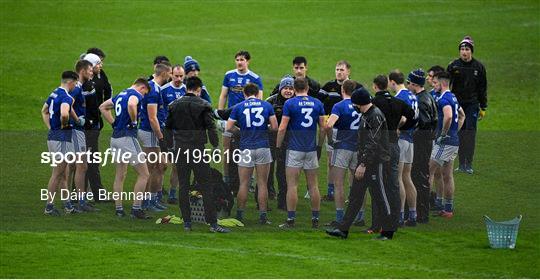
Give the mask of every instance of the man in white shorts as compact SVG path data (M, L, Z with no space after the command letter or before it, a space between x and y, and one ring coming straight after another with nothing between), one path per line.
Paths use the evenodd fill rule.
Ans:
M121 160L125 156L128 162L116 162L116 174L113 187L113 191L117 193L123 192L123 186L127 170L128 164L132 165L137 173L137 179L133 189L135 197L131 211L131 217L139 219L147 219L151 218L141 208L142 201L141 196L144 192L149 176L148 169L141 148L137 139L137 118L139 105L142 99L149 91L150 87L146 78L140 78L135 81L131 87L121 92L113 98L107 100L99 107L103 116L113 127L113 133L111 137L111 147L115 153L119 153ZM115 200L116 210L117 217L124 217L125 213L123 209L122 199ZM113 117L112 111L114 109L116 117Z
M240 141L239 145L241 152L241 158L238 164L238 169L240 184L237 196L237 219L242 221L244 217L244 212L246 204L250 180L255 167L257 176L259 215L259 221L261 225L270 224L267 217L267 210L268 190L267 185L270 166L272 159L269 143L268 125L271 130L277 130L277 120L273 108L271 104L256 97L259 92L258 86L253 83L248 83L244 88L243 93L246 99L234 106L226 126L226 132L230 132L226 136L223 141L231 141L228 135L232 135L232 131L236 123L240 128Z
M430 165L430 186L433 185L435 173L440 170L443 178L444 198L443 209L437 215L449 219L453 217L453 199L455 187L453 176L453 162L457 155L459 147L459 139L458 132L461 128L465 119L465 114L463 110L460 106L454 94L449 90L450 76L447 72L440 72L435 74L433 81L434 88L437 93L435 100L437 104L438 112L438 118L437 137L432 150Z
M343 100L334 105L326 126L326 130L337 130L336 137L333 144L334 148L330 161L332 177L334 181L335 190L334 191L334 196L336 211L336 222L341 223L343 219L345 199L344 192L344 180L348 169L353 176L357 166L357 135L360 122L360 114L355 110L351 100L352 93L356 87L356 83L352 80L345 80L342 86L342 94ZM352 183L352 179L349 181Z
M50 94L43 106L41 111L43 122L49 130L47 140L48 152L52 155L55 162L60 161L62 156L64 156L68 153L73 152L72 139L72 130L69 124L69 116L72 109L73 99L69 94L75 87L78 77L77 73L70 71L62 72L61 85ZM44 215L59 216L60 212L54 207L54 199L56 196L58 188L67 188L65 177L67 164L64 159L54 167L48 183L48 194L47 203L44 211ZM78 212L68 199L64 204L64 209L66 213L74 213Z
M283 116L278 130L276 146L277 151L275 155L280 155L283 141L286 133L289 135L289 140L286 155L287 205L287 210L288 214L286 222L279 227L284 228L292 228L295 224L297 201L298 203L297 191L300 172L304 170L308 187L310 192L312 216L312 227L317 228L319 224L320 196L317 176L319 165L318 161L321 154L321 147L324 143L325 134L324 125L324 108L322 103L317 99L307 95L309 87L307 79L299 77L294 80L294 87L296 96L286 101L283 108ZM316 144L317 123L321 129L319 131L319 140Z

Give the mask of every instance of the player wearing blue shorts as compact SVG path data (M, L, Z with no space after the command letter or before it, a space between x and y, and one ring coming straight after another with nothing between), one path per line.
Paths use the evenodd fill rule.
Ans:
M269 142L269 136L268 125L271 130L277 130L277 120L272 105L265 101L256 98L259 92L258 86L253 83L249 83L244 88L243 92L245 100L237 104L233 109L226 126L226 130L232 134L235 124L239 126L240 130L240 140L239 147L241 151L241 158L238 164L238 169L240 184L237 196L237 219L243 220L250 181L254 168L256 169L258 190L259 220L261 225L270 224L267 217L267 210L268 190L267 185L270 166L272 159ZM230 137L225 137L225 141L230 141Z
M337 128L336 138L333 144L332 158L329 158L332 176L335 188L334 191L334 196L336 211L336 222L341 223L343 219L345 199L344 194L344 179L348 169L353 177L357 165L357 135L360 122L360 114L355 110L351 100L352 93L356 87L356 82L349 80L345 80L342 86L342 94L343 100L334 105L326 125L326 130L331 131ZM352 176L350 181L352 184Z
M463 110L460 106L454 94L449 90L450 74L446 72L440 72L434 75L433 83L435 91L438 93L435 100L437 104L438 112L438 118L437 137L433 147L430 163L430 184L432 187L436 170L440 170L442 175L444 190L444 209L439 212L440 216L447 218L453 218L453 199L455 187L453 176L453 162L457 155L459 147L459 139L458 132L461 128L465 119L465 114Z
M65 155L69 152L73 152L72 141L72 129L69 123L70 113L74 99L68 93L75 88L78 78L77 72L69 71L64 71L62 75L60 87L56 88L49 96L43 106L41 112L42 118L45 125L49 130L47 140L48 152L56 154L51 154L55 160L60 161L60 157ZM65 160L52 167L54 168L48 183L48 196L44 214L54 216L60 215L60 213L54 206L54 199L56 196L58 187L67 189L67 185L65 181L66 169L67 164ZM64 209L66 213L76 213L77 211L68 199L64 204Z
M159 64L155 66L154 79L149 82L150 88L149 93L145 95L141 102L140 123L138 133L138 137L141 142L142 148L146 155L153 154L152 158L157 155L158 162L147 162L150 178L148 181L146 191L151 193L151 199L146 201L142 208L147 208L153 211L162 211L168 208L159 202L158 192L162 191L162 183L166 161L166 155L160 153L160 142L164 141L162 130L164 128L166 117L165 106L160 91L160 87L168 81L171 75L171 67L164 64Z
M141 156L143 156L141 148L137 139L137 117L140 105L144 96L149 92L150 87L146 78L140 78L135 81L131 87L121 92L112 98L107 100L99 107L102 114L106 121L113 126L113 133L111 137L111 147L115 152L120 154L121 158L126 158L129 162L116 162L116 174L113 187L113 192L120 193L123 191L123 186L129 163L133 166L138 176L133 189L135 197L131 211L131 216L140 219L150 219L142 209L142 201L141 196L143 196L149 176L148 168ZM115 200L116 210L116 214L119 218L125 216L121 199ZM115 117L111 114L114 109Z
M167 116L168 114L168 106L173 102L186 94L186 89L185 85L183 82L185 75L184 69L182 65L175 65L172 69L172 73L171 82L164 85L161 89L161 93L164 104L164 108L167 109ZM170 181L170 186L167 203L176 205L178 201L176 193L178 189L179 184L177 172L176 168L173 167L171 172ZM165 139L172 138L172 132L168 129L165 128L163 131ZM168 149L173 147L167 147Z
M416 204L417 192L411 177L412 164L413 162L414 148L412 135L414 131L414 128L406 130L400 130L398 145L400 150L400 154L398 168L398 180L400 188L400 198L401 204L399 224L405 225L404 216L405 201L407 202L409 213L408 225L412 226L416 224ZM404 74L397 70L390 72L388 79L389 81L389 87L396 93L395 97L403 101L415 111L415 119L418 117L418 104L416 96L407 89L404 84L405 79ZM399 124L402 125L404 121Z
M286 159L287 203L288 218L284 224L279 226L283 228L290 228L295 226L296 208L298 199L297 192L299 176L302 169L304 170L311 200L312 218L312 227L317 229L319 222L320 198L317 176L319 165L318 161L321 154L321 147L324 142L325 135L324 124L324 110L323 105L318 99L308 96L308 83L306 79L300 77L295 79L294 86L296 96L286 101L283 108L283 116L278 131L276 145L277 150L276 155L280 155L283 142L286 132L288 136L288 145L286 153ZM319 140L316 144L317 124L319 125Z
M93 78L93 69L94 65L88 60L79 60L75 66L75 71L78 73L79 79L75 88L70 94L74 98L73 109L70 114L71 119L70 122L73 129L72 136L72 142L75 153L82 153L86 152L86 139L84 129L86 111L85 96L86 93L83 89L83 85ZM89 204L86 203L86 196L85 192L86 184L86 172L88 167L85 156L82 156L78 162L68 165L68 171L66 174L66 182L72 172L74 173L73 179L79 195L78 196L79 205L78 210L86 212L91 212L97 210Z

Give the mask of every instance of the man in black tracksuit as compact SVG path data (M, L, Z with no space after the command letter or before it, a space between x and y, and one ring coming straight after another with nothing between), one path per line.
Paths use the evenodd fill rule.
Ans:
M275 149L277 133L271 131L270 144L273 154L274 161L271 164L270 172L269 173L268 186L272 186L274 179L274 169L278 185L277 204L278 209L286 210L286 202L287 186L285 174L285 149ZM283 112L282 112L284 104L286 101L294 96L294 86L293 88L294 80L290 77L284 77L280 82L278 89L279 89L278 93L269 97L266 101L272 104L278 123L280 125ZM284 141L284 145L287 145L288 141L287 134ZM276 155L277 152L282 152L281 156Z
M373 104L382 111L386 119L388 130L388 140L390 144L389 150L390 158L390 162L389 162L391 174L390 175L389 183L394 186L399 190L398 171L399 158L400 152L398 144L398 136L397 132L398 128L404 130L414 127L416 123L414 110L403 101L392 96L387 90L388 82L388 78L383 75L377 75L373 81L373 88L376 93L373 99ZM380 213L377 211L379 207L374 206L372 201L372 226L367 230L375 231L379 231L381 227L380 220ZM406 118L406 122L400 127L400 122L403 116ZM394 213L398 219L399 211Z
M179 204L184 224L184 228L187 232L191 230L191 212L189 200L190 182L190 175L192 170L203 197L203 202L205 214L205 221L211 225L210 230L212 232L225 233L230 231L217 225L216 211L214 197L214 187L211 178L211 172L210 165L202 160L196 161L194 151L198 150L202 155L208 139L213 147L217 148L219 144L219 140L214 121L212 108L209 103L203 100L200 96L202 89L202 81L197 77L189 77L186 82L186 95L172 103L169 107L169 112L166 123L166 128L173 130L175 152L177 156L176 168L177 168L179 183ZM171 146L169 142L167 146Z
M460 58L453 61L448 65L447 70L451 75L451 90L455 95L466 116L465 121L459 133L460 143L458 154L459 154L459 166L458 171L466 172L473 175L473 159L475 148L477 121L483 118L487 109L487 81L485 68L481 62L472 57L474 49L474 42L471 37L467 36L459 43Z
M99 139L100 131L103 127L103 120L98 107L106 100L110 99L112 94L112 88L105 73L102 68L102 64L106 54L100 48L91 48L87 50L87 54L93 54L99 57L99 62L93 69L94 72L92 80L86 82L83 86L83 91L89 93L84 95L85 97L86 109L85 135L87 148L93 152L99 152ZM86 179L94 195L95 202L99 202L99 190L104 188L102 184L99 167L99 163L89 163L86 175Z
M371 192L373 200L380 214L380 222L382 229L381 234L377 239L383 240L392 239L394 233L397 229L398 223L398 215L393 213L400 211L399 198L399 187L388 183L390 176L390 145L388 141L388 129L384 115L378 108L371 103L371 97L365 88L354 90L351 100L357 110L362 113L360 127L358 133L358 166L356 169L349 199L349 203L344 216L343 222L334 229L325 231L330 235L347 239L348 231L363 203L365 191L368 187Z
M409 73L407 81L408 89L417 96L419 115L417 119L417 130L415 130L413 135L414 151L414 159L412 167L412 179L417 191L417 223L427 223L429 219L430 201L429 166L436 126L437 126L437 106L432 95L424 89L425 79L425 74L422 69L418 69Z

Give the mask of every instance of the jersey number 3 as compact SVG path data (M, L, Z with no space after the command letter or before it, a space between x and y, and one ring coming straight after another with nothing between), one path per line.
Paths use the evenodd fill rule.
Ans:
M313 113L313 108L302 108L301 111L302 114L304 114L304 117L307 122L302 121L301 125L306 128L311 127L313 123L313 119L311 115L312 111Z

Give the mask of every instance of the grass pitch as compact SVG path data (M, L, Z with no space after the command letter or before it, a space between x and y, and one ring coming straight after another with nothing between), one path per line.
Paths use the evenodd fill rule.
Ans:
M538 171L539 106L537 86L540 80L540 4L536 1L476 1L296 2L269 1L265 2L168 2L0 1L0 156L0 278L183 278L237 278L361 278L366 277L539 278L540 218ZM335 61L346 58L353 65L352 78L368 86L373 76L398 68L406 72L414 68L447 63L458 55L457 43L467 33L476 40L475 55L487 68L490 100L487 118L479 123L474 177L456 173L456 216L450 221L433 219L429 225L399 231L392 242L377 243L355 228L347 241L331 239L321 231L309 229L309 208L306 200L300 199L297 230L281 231L276 227L287 215L275 209L268 215L275 225L268 227L258 226L252 197L249 202L247 226L227 235L209 234L205 226L196 226L194 232L185 234L179 226L155 224L149 221L118 220L114 217L112 204L100 204L101 213L51 218L42 216L43 201L39 201L39 189L45 188L51 168L39 162L41 152L46 151L46 135L39 113L46 96L57 86L60 72L72 67L79 54L89 47L98 46L108 54L104 66L116 94L138 76L150 74L153 56L163 53L179 64L187 54L198 60L202 69L201 75L216 104L224 73L234 67L233 56L238 49L247 49L252 53L251 69L262 76L266 97L281 76L291 71L291 60L296 54L308 57L309 75L322 83L332 79ZM497 220L509 219L518 214L524 215L515 250L489 250L482 217L485 213ZM333 204L324 202L321 211L322 223L333 219ZM104 186L112 187L113 167L102 168ZM108 147L110 130L109 126L102 132L101 149ZM325 192L326 172L320 169L321 191ZM134 174L130 171L125 187L132 187ZM169 213L178 215L178 207L171 207Z

